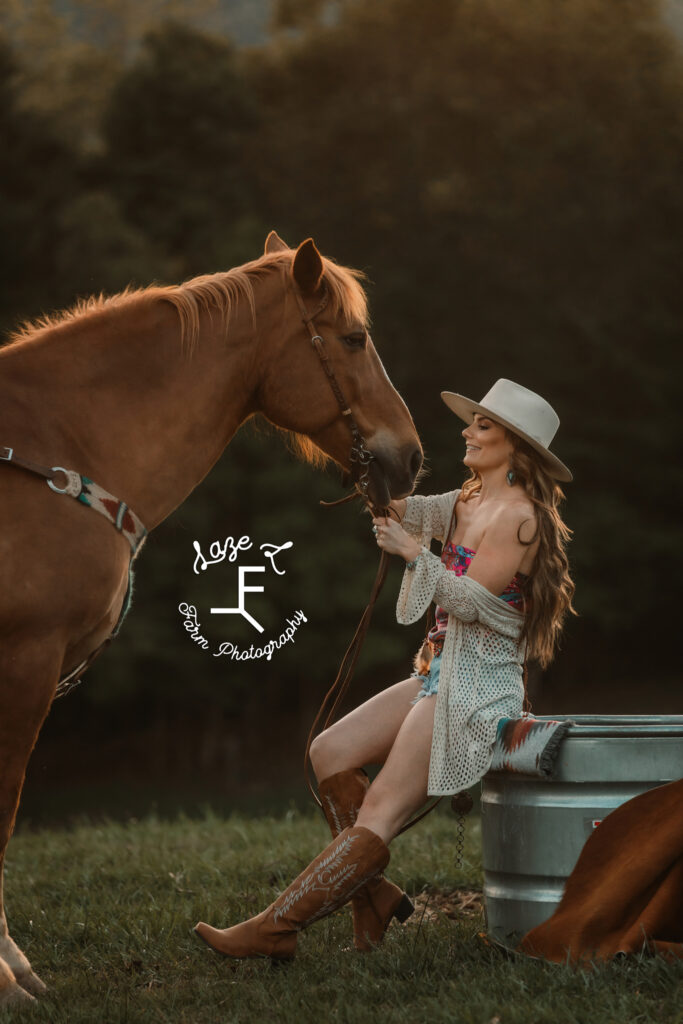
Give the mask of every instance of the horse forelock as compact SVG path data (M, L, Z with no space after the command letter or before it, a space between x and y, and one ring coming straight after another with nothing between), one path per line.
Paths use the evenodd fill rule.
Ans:
M174 307L180 320L182 340L191 347L198 341L201 312L217 309L224 316L226 331L236 303L241 299L246 300L253 321L256 315L254 283L270 271L279 268L284 274L288 272L295 254L294 250L285 250L265 255L258 259L227 271L195 277L179 285L151 285L145 288L126 287L122 292L110 296L101 294L78 300L73 306L24 323L9 336L8 343L28 341L48 331L74 323L129 309L138 303L165 301ZM368 323L367 297L360 282L365 278L363 273L337 264L323 257L324 277L328 288L332 315L350 322Z
M361 282L367 279L363 272L339 265L328 259L323 259L325 281L329 289L333 316L340 316L348 321L357 321L364 326L369 326L369 316L367 296Z

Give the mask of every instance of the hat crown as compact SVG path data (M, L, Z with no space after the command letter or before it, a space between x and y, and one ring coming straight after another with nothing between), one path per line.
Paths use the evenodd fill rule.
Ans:
M550 404L537 394L514 382L501 378L494 384L481 401L480 405L488 409L494 419L499 416L547 448L556 434L559 424L559 418Z

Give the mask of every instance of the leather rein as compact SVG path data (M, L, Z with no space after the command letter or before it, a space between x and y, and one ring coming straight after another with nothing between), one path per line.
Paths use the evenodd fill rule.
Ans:
M395 510L390 507L381 509L375 507L368 496L369 468L375 457L368 447L342 391L324 347L324 340L316 329L314 321L325 309L329 300L329 294L326 287L322 300L313 313L309 314L296 281L290 280L303 323L310 333L312 344L318 355L332 390L339 405L341 414L349 425L352 437L352 445L350 454L351 474L356 489L344 497L333 502L320 501L321 506L332 507L360 497L374 516L395 516ZM304 774L309 789L318 806L323 807L311 780L310 749L315 736L329 727L349 687L358 658L369 627L374 607L387 575L390 555L382 549L378 568L367 605L363 612L355 633L342 659L336 678L324 698L309 732L304 755ZM437 797L427 808L401 828L399 834L412 827L434 809L442 797ZM429 612L433 616L432 605Z

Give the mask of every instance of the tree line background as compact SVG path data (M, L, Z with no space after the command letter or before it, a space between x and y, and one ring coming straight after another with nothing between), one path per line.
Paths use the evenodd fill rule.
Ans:
M272 3L165 0L10 0L0 14L0 322L4 329L86 295L226 269L257 257L272 226L293 245L312 234L324 254L366 271L377 347L422 436L430 472L421 493L448 491L462 481L460 426L437 396L444 387L478 399L502 375L547 395L562 419L554 449L574 470L564 514L575 534L570 553L579 617L568 623L562 651L548 672L530 674L536 713L681 713L678 631L680 575L680 349L683 320L683 56L656 0L373 0L278 0ZM93 788L92 806L107 806L109 786L124 786L126 808L138 808L144 787L167 779L170 802L218 793L229 799L298 787L305 735L366 602L378 558L367 519L354 505L326 511L317 502L342 494L339 477L298 463L265 423L242 428L213 472L183 507L152 535L139 561L134 609L115 644L71 697L56 702L34 756L25 804L33 814L56 813L66 781ZM293 541L284 577L272 577L253 605L271 637L298 607L309 620L271 661L229 662L200 650L183 630L178 602L194 600L200 610L233 603L237 572L229 562L195 577L192 544L246 534L258 543ZM395 564L381 597L353 685L352 704L408 674L423 627L399 628L393 618L401 568ZM248 646L254 637L235 621L211 625L205 615L203 632Z

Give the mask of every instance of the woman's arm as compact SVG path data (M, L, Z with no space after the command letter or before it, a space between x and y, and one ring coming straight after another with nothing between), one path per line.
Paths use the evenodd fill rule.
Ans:
M402 507L401 526L413 537L419 537L423 542L427 538L435 538L445 540L444 535L448 528L454 503L459 492L459 488L443 494L431 495L412 495L405 499L400 499L392 504Z
M471 595L471 585L465 576L460 577L444 566L439 557L423 546L420 551L415 569L404 571L396 609L397 621L402 624L411 624L421 618L438 593L438 603L447 611L464 621L471 622L477 618L477 609Z
M472 597L468 579L477 583L495 596L499 596L518 570L528 548L520 542L518 532L526 540L536 526L526 511L507 509L489 525L465 576L460 577L445 567L439 558L423 546L420 550L414 575L409 571L405 572L397 607L397 621L407 624L418 620L433 600L446 611L465 621L474 621L477 617L477 609ZM390 542L394 544L396 552L406 557L413 554L401 535L401 528L395 525Z
M467 575L483 586L496 596L500 595L516 574L529 550L528 542L534 537L536 529L536 521L524 507L512 506L502 508L487 527L476 553L469 566Z
M442 592L440 602L443 607L465 621L473 621L477 616L476 607L473 603L464 577L458 577L444 566L439 557L431 553L428 548L407 533L400 524L386 517L375 517L373 522L377 531L377 544L388 553L400 555L409 563L405 571L397 606L397 620L408 625L420 618L435 596L436 589L441 586Z

